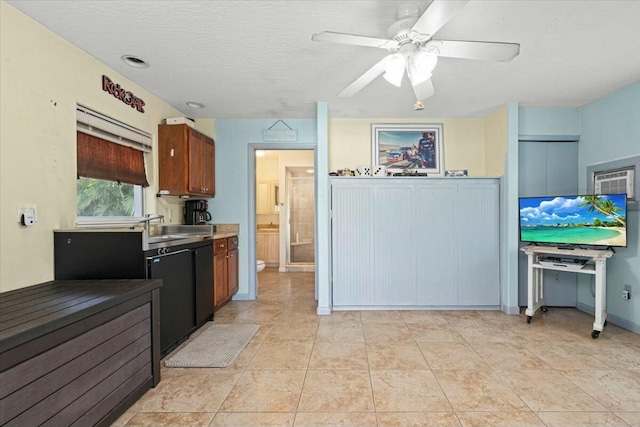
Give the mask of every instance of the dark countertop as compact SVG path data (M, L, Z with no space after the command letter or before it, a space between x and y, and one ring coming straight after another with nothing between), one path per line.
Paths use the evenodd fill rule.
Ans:
M0 294L0 354L25 343L102 311L162 286L162 280L130 279L110 280L56 280L11 291Z

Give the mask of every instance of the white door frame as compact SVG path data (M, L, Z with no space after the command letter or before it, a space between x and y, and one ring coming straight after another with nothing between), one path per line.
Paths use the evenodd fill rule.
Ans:
M314 170L318 171L317 164L318 160L317 143L249 143L247 152L248 158L248 182L249 186L248 215L248 248L249 266L248 289L248 300L255 300L257 296L257 267L256 263L257 259L256 251L257 233L256 191L256 168L255 151L259 150L272 151L295 150L313 150L314 154ZM317 179L317 172L314 177L315 208L317 217L318 202ZM317 273L318 257L318 240L316 237L314 244L316 245L315 254L316 271ZM315 288L315 298L318 299L318 282L316 273ZM317 223L315 227L317 232Z

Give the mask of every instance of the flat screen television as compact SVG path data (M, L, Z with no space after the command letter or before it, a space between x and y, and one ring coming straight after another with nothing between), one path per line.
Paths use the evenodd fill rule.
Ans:
M597 195L581 195L538 197L519 197L519 212L520 238L522 242L538 243L563 246L570 245L623 247L627 246L626 222L627 218L626 201L626 194L601 194Z

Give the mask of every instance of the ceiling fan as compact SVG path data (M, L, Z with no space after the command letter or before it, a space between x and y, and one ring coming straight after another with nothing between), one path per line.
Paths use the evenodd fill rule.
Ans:
M339 97L350 97L357 93L381 74L391 84L400 87L405 71L412 85L416 98L420 102L434 95L435 91L431 79L432 73L437 63L438 57L499 61L504 62L510 61L519 54L520 45L515 43L468 41L436 40L432 38L443 26L468 4L472 0L433 0L421 16L419 6L412 4L402 4L397 8L396 15L397 21L391 25L387 31L387 39L325 31L312 35L312 40L385 49L391 52L339 93Z

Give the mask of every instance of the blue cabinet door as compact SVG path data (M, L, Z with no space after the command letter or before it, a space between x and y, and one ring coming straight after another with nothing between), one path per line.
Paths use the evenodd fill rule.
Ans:
M574 195L578 193L578 157L577 142L541 142L529 141L519 143L519 197ZM577 273L545 270L543 278L544 288L544 298L546 306L573 307L577 306ZM527 306L527 256L520 251L519 256L519 306Z

